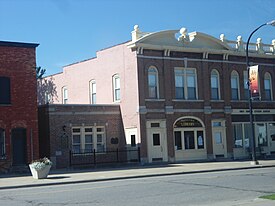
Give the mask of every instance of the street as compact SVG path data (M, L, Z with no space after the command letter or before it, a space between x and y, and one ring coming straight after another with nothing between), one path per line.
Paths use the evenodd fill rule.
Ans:
M35 187L18 189L0 190L0 205L15 206L37 206L52 205L56 206L63 205L117 205L121 206L128 205L214 205L249 205L254 201L262 201L256 199L260 196L275 193L275 168L261 168L259 169L242 170L218 172L177 175L157 177L120 180L76 184L49 186ZM270 201L270 205L275 205L275 201Z

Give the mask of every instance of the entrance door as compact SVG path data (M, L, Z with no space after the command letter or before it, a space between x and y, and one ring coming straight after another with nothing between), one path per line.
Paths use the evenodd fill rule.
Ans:
M17 128L12 130L12 147L13 161L13 165L26 165L26 129L22 128Z
M157 132L153 132L152 135L152 150L151 155L152 161L163 161L163 148L162 144L163 138L161 137L161 133Z
M223 122L212 122L212 129L213 147L213 153L214 157L219 158L227 157L226 140L225 129L223 126Z

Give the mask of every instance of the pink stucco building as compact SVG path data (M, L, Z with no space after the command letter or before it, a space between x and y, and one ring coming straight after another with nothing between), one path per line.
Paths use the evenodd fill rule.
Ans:
M197 160L217 159L246 158L250 155L250 144L249 119L247 95L247 75L245 61L245 43L240 36L236 41L227 40L223 35L218 39L203 33L197 32L187 33L187 29L165 31L149 33L140 31L138 26L135 26L130 41L98 51L96 57L66 66L61 73L46 77L40 83L40 104L111 104L120 106L122 122L127 145L140 146L141 152L141 161L150 163L157 161L171 162ZM275 152L275 103L273 99L275 88L274 80L275 70L275 54L274 44L264 44L260 41L255 44L251 44L249 54L251 61L259 66L259 78L261 101L254 102L256 144L259 149L269 155Z

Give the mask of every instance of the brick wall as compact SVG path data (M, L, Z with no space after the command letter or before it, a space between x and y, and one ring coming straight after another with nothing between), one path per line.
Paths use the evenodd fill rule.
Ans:
M39 157L38 132L37 103L36 72L35 73L36 61L36 57L35 48L39 45L35 44L18 43L8 42L0 42L0 76L9 77L10 79L11 100L11 104L7 105L0 105L0 127L5 129L5 133L6 159L12 162L13 158L13 151L11 139L12 139L11 134L12 129L17 128L26 128L26 162L28 162Z

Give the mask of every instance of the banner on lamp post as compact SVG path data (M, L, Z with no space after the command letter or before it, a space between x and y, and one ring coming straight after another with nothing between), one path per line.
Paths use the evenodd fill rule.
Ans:
M258 65L254 66L251 66L249 70L249 76L250 84L251 96L254 100L254 98L259 98L260 96L259 91L258 74Z

